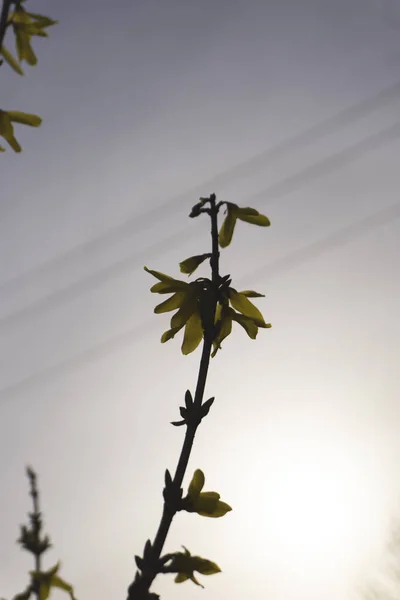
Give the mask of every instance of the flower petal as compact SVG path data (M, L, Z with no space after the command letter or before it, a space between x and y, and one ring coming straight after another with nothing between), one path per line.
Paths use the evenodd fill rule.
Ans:
M155 307L154 312L158 314L164 313L173 310L175 310L180 307L185 297L185 294L181 292L176 292L175 294L166 300Z
M220 230L219 235L219 243L222 248L227 247L231 242L237 218L237 213L238 205L231 203L226 203L227 209L227 213Z
M203 338L204 333L201 318L198 312L196 310L188 320L186 324L183 342L182 345L181 350L184 355L186 355L194 351L198 346Z
M265 325L264 319L261 313L255 305L244 295L237 292L234 288L229 288L229 299L232 306L235 309L246 316L251 318L259 326Z
M199 495L203 487L204 487L205 479L204 473L198 468L194 473L194 474L188 488L188 497L192 500L196 499Z

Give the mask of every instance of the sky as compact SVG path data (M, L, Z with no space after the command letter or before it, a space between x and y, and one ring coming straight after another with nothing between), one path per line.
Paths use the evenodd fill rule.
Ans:
M24 469L30 463L38 473L46 526L54 544L45 566L62 561L62 575L74 585L78 600L124 598L135 573L134 554L141 554L146 539L154 537L161 513L164 469L174 471L184 430L172 427L186 390L195 388L200 350L184 358L180 353L180 338L161 346L160 335L168 326L168 317L152 314L158 299L148 291L153 282L143 265L179 277L179 261L210 249L209 226L205 219L187 219L198 198L216 192L217 198L256 208L271 219L270 229L239 223L231 246L221 253L221 272L231 274L239 289L252 288L267 295L256 302L272 328L261 332L255 342L236 329L212 361L205 395L217 399L198 432L184 486L196 468L204 470L207 490L216 490L234 509L221 520L180 513L174 521L164 550L171 553L184 547L219 564L223 573L201 578L205 591L190 582L176 585L172 576L159 576L152 589L164 599L272 598L282 600L355 600L383 560L392 520L400 515L400 428L398 351L399 241L398 159L400 148L400 6L396 0L249 0L68 2L29 0L33 10L60 20L48 39L34 43L40 63L21 78L2 65L1 108L37 113L44 118L40 129L18 129L23 154L4 153L0 165L0 466L0 594L8 599L25 587L32 560L14 542L30 506Z

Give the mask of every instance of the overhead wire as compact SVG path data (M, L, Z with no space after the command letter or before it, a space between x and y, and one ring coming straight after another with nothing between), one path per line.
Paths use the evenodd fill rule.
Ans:
M95 288L130 271L132 267L162 252L166 252L186 239L194 239L197 234L185 228L150 246L139 252L135 252L99 270L85 278L73 283L8 314L0 318L0 333L4 333L18 324L75 298L82 294ZM360 141L312 164L266 188L253 194L246 198L246 203L256 202L258 207L279 199L321 177L337 170L376 149L400 137L400 120Z
M361 237L370 231L400 218L400 201L388 206L364 218L352 223L321 239L311 243L276 260L252 271L238 281L268 277L273 278L302 265L332 249L340 247L351 241ZM130 346L141 341L144 334L156 329L159 325L156 319L152 319L128 330L121 334L115 335L71 357L58 362L23 378L0 389L0 403L3 403L23 393L27 389L66 374L102 358L126 346Z
M225 170L194 187L169 199L159 206L153 207L142 213L133 215L121 223L65 252L30 270L0 283L0 294L6 292L10 288L15 289L36 279L37 277L61 268L71 260L80 260L89 254L98 252L102 247L119 240L121 236L131 235L137 231L141 231L151 226L155 221L169 216L172 209L180 209L182 202L187 200L212 191L228 183L232 183L265 166L265 162L272 163L295 151L351 124L390 102L400 94L400 80L393 84L382 89L378 92L341 110L332 116L319 122L271 147L249 159Z

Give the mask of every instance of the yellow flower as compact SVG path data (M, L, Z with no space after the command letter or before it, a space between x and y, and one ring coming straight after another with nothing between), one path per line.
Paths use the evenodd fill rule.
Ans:
M197 585L204 587L198 581L194 575L194 570L204 575L209 575L221 572L221 570L217 564L207 559L205 559L199 556L192 556L188 550L183 546L185 552L177 552L172 555L170 559L171 561L167 568L169 572L173 572L177 573L175 580L176 583L181 583L189 579Z
M188 493L183 501L185 510L189 512L195 512L202 516L217 518L223 516L233 509L227 504L220 500L220 495L216 492L202 492L205 481L204 473L199 469L197 469L194 474L188 489Z
M172 296L155 307L154 312L158 314L176 310L177 312L171 317L170 329L163 333L161 340L162 344L171 339L185 326L184 337L182 345L182 354L189 354L197 348L204 336L203 324L207 328L207 318L203 315L214 311L215 301L208 293L212 287L209 279L198 279L190 283L175 279L157 271L151 270L146 267L144 269L160 281L151 287L151 293L172 294ZM259 328L268 328L272 326L266 323L260 311L248 298L263 297L263 295L251 290L237 291L231 287L225 289L221 288L218 293L215 315L211 316L211 326L214 322L215 330L213 334L213 358L221 347L222 341L231 334L233 320L238 323L245 329L251 339L255 339ZM200 259L209 258L209 255L201 255L197 257L192 257L181 263L186 265L188 271L192 272L195 265L193 259L199 264ZM201 306L203 306L203 313L201 313Z
M8 111L0 110L0 136L6 140L15 152L21 152L21 147L14 135L14 128L13 123L19 123L33 127L37 127L41 124L42 120L39 116L33 114L25 113L18 111ZM5 151L5 149L0 146L0 151Z
M248 207L240 207L233 203L225 202L226 208L226 216L222 224L219 234L219 243L222 248L227 247L231 242L235 226L238 219L251 224L264 227L270 226L270 221L266 216L261 214L255 209Z
M178 280L157 271L151 270L146 267L144 269L160 281L151 287L150 291L154 293L166 294L170 293L174 294L165 301L156 306L154 310L156 314L177 310L171 319L171 328L164 333L161 338L161 342L164 343L172 338L185 326L182 348L182 354L188 354L194 351L198 346L203 338L204 333L199 308L198 300L200 288L198 281L190 283Z

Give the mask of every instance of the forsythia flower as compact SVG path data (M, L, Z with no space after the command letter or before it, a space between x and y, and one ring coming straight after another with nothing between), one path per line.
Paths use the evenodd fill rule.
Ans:
M200 279L190 283L175 279L157 271L151 270L146 267L144 269L160 281L152 286L150 291L154 293L167 294L172 294L172 296L155 307L154 312L158 314L171 311L178 310L171 319L171 328L164 333L161 338L162 344L172 338L185 326L182 348L182 354L189 354L197 348L204 336L203 326L201 314L201 299L206 289L204 282L212 283L208 280ZM230 286L219 294L214 317L215 331L212 357L221 347L222 341L231 333L233 320L239 323L245 330L251 339L255 339L259 328L270 328L271 324L266 324L260 311L248 298L264 296L251 290L239 292ZM208 255L192 257L181 263L187 270L192 272Z

